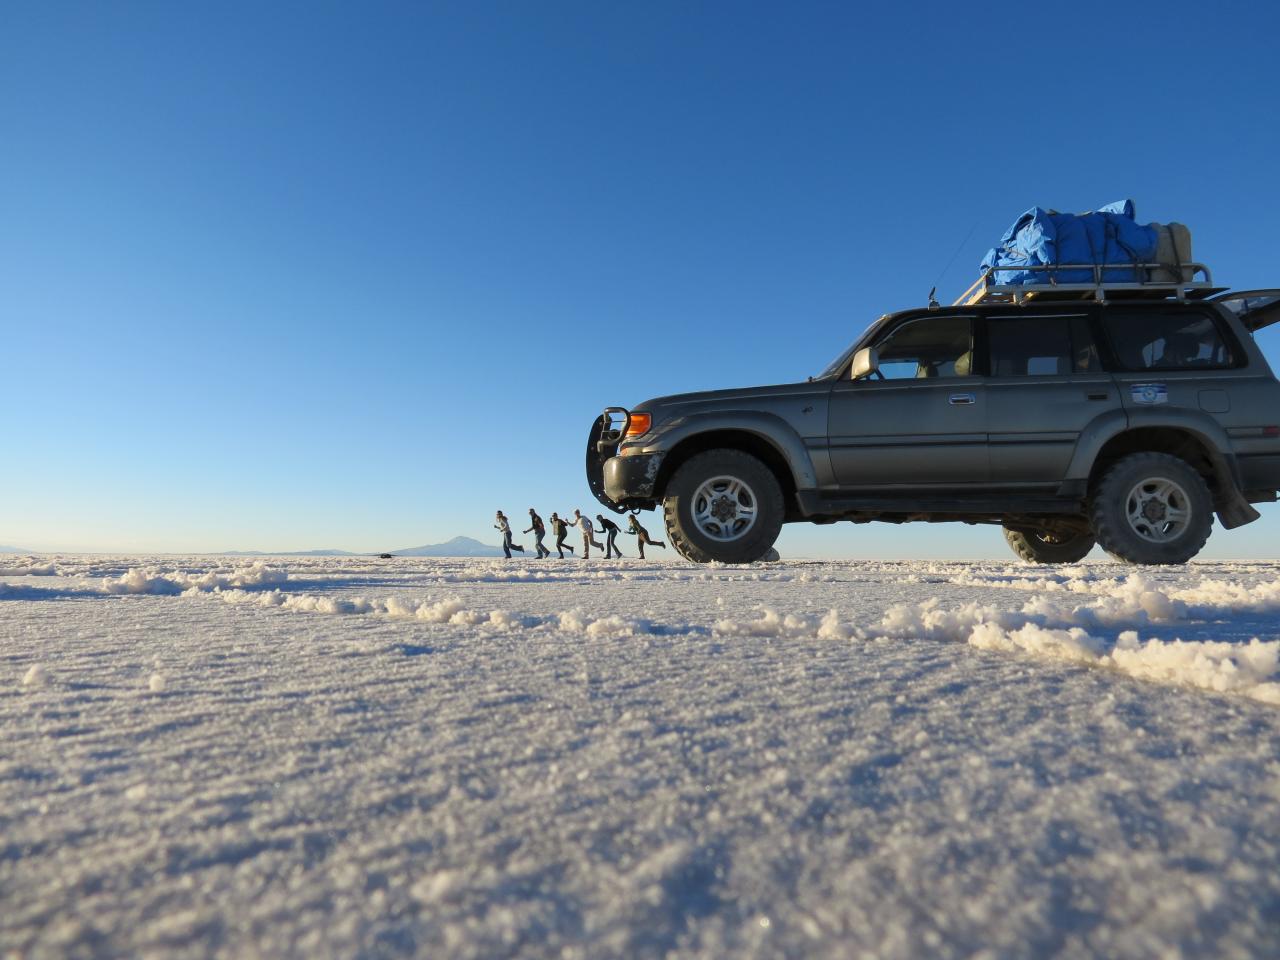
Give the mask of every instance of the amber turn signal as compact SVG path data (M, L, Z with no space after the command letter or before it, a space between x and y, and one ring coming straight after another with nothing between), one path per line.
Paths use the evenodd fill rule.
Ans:
M651 426L652 419L649 413L638 412L640 413L631 413L626 430L626 436L638 436L647 433Z

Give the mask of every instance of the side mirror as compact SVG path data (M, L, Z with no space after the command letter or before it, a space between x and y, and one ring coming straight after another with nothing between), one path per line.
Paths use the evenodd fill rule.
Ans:
M878 352L873 347L865 347L857 350L853 357L851 367L851 379L856 381L869 376L878 369Z

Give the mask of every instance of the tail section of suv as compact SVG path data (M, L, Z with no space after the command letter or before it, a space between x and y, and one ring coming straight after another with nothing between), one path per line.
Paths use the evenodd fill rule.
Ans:
M594 423L587 449L587 479L600 502L617 511L660 508L676 549L694 561L750 562L765 556L785 522L955 521L1001 525L1014 552L1032 562L1075 562L1097 543L1113 556L1134 563L1182 563L1198 553L1209 535L1214 513L1227 529L1259 518L1251 503L1275 500L1280 486L1280 387L1251 334L1280 318L1280 291L1266 290L1202 299L1029 300L926 308L883 316L821 375L801 383L659 397L630 409L610 408Z

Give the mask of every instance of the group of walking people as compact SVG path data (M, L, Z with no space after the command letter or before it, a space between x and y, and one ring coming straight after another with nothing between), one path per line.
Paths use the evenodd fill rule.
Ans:
M580 529L582 537L582 558L589 558L591 546L604 550L606 559L624 556L615 539L622 530L617 524L599 514L595 517L606 540L603 544L596 540L596 528L589 517L575 509L571 520L562 519L554 511L550 517L551 531L554 537L554 545L560 559L564 559L566 549L572 555L575 548L565 543L570 526ZM530 526L523 533L533 533L537 558L542 559L551 556L551 551L543 542L547 532L546 525L534 508L529 508ZM633 512L629 518L627 533L636 536L640 559L645 559L645 545L666 549L666 543L652 539ZM508 518L498 509L494 526L502 535L502 547L507 558L511 558L513 550L524 554L524 547L513 542L513 535Z

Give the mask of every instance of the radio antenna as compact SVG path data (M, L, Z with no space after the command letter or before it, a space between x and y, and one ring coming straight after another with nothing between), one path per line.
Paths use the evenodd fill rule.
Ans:
M980 219L974 221L965 237L960 243L942 271L934 282L930 297L931 303L933 300L933 294L936 290L938 285L954 264L954 263L975 231Z

